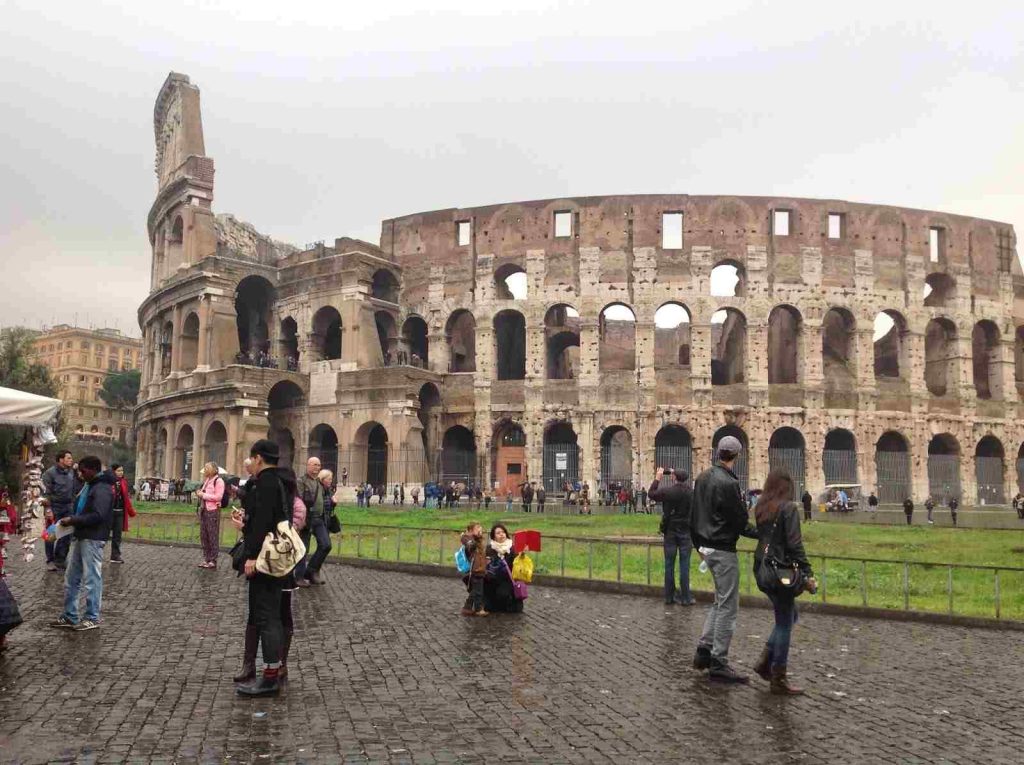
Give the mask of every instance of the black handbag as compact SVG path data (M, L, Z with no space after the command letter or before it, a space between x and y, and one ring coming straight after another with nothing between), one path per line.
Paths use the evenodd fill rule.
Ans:
M245 550L244 539L239 539L231 549L229 553L232 569L239 573L239 575L243 572L246 559Z
M3 636L23 623L23 619L20 613L19 607L4 578L0 576L0 636Z
M329 533L336 534L341 532L341 526L340 521L333 510L326 513L325 522Z
M764 538L758 541L762 555L760 563L755 567L755 577L758 588L764 592L787 593L796 596L802 591L804 583L803 573L795 562L787 562L784 552L784 547L777 544L777 529L779 520L783 513L783 507L779 507L771 528Z

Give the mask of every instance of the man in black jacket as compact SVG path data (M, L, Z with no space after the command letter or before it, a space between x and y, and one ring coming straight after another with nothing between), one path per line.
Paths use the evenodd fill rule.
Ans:
M103 472L99 457L85 456L78 463L85 484L75 499L71 514L63 516L58 522L61 527L73 526L73 538L68 555L65 576L64 612L50 626L83 631L98 628L102 598L102 566L104 545L109 535L113 512L115 478L110 473ZM80 622L78 600L82 588L85 592L85 616Z
M812 521L812 497L808 490L804 490L801 500L803 506L804 518L805 521Z
M709 679L725 682L747 683L749 678L734 671L726 662L737 616L739 592L739 569L736 543L740 535L757 538L756 528L749 522L748 512L734 467L742 446L737 438L726 435L718 444L718 463L704 472L696 479L691 517L691 535L712 575L715 588L715 598L705 621L694 660L695 669L709 669Z
M271 440L261 438L250 449L251 469L254 477L247 484L243 505L245 514L242 528L245 554L244 573L248 580L248 622L258 628L265 667L263 674L250 683L236 686L238 694L253 696L278 694L283 634L281 607L283 579L257 572L256 565L265 537L281 521L289 518L293 496L289 497L277 467L279 459L279 446Z
M647 494L650 500L662 503L662 518L659 529L664 536L664 601L667 606L676 603L687 606L693 605L695 601L690 590L689 577L689 566L693 545L690 536L690 521L692 494L687 483L688 475L685 471L676 471L669 469L670 479L664 480L665 468L659 467ZM679 558L679 589L676 593L674 571L677 554Z

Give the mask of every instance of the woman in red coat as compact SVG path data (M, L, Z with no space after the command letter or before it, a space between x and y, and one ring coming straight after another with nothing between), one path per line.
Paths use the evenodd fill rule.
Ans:
M122 533L128 530L128 518L137 516L131 501L128 484L124 476L124 468L118 464L113 464L111 470L115 480L113 487L114 492L113 519L111 525L111 563L124 563L121 552Z

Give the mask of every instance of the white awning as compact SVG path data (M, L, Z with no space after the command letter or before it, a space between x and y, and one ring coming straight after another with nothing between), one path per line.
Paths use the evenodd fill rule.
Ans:
M0 387L0 425L8 425L28 427L41 426L52 424L61 409L62 401L8 388Z

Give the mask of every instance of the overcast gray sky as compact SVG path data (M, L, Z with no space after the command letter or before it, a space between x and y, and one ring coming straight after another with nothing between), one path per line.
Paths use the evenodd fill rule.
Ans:
M423 210L549 197L626 193L752 194L836 198L935 209L1008 221L1024 231L1023 3L779 3L515 2L347 3L208 0L202 3L0 0L0 141L0 248L5 284L3 324L77 321L137 332L136 308L147 292L150 255L144 221L155 191L152 107L167 71L186 72L201 90L207 152L216 160L215 211L234 213L269 235L298 244L345 235L378 241L380 219Z

